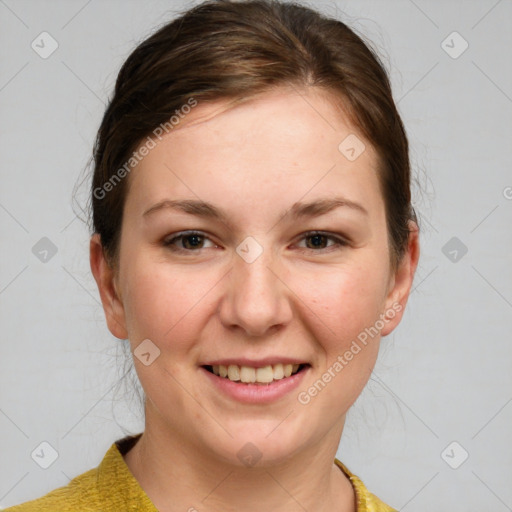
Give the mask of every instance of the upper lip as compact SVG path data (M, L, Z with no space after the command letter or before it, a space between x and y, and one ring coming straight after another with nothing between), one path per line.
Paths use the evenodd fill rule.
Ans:
M220 365L227 366L232 365L252 367L258 368L270 365L283 364L308 364L306 361L295 358L275 356L271 356L257 360L245 358L229 358L212 360L202 363L201 366L216 366Z

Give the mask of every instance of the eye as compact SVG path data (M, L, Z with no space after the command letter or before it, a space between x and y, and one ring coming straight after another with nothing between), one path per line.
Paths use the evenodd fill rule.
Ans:
M174 252L183 253L197 252L202 249L209 248L204 246L205 241L209 241L213 244L209 247L217 247L204 233L197 231L180 232L169 239L164 240L163 245ZM326 249L334 249L347 246L348 242L337 236L327 233L319 231L314 231L306 233L302 236L301 240L311 240L311 243L306 243L305 249L315 252L319 252ZM332 245L325 247L325 244L329 241L333 242Z
M311 244L305 244L307 245L306 249L311 250L318 252L324 249L334 249L349 245L343 238L323 232L319 231L313 231L305 234L302 238L302 240L311 240ZM329 247L324 247L324 245L329 240L335 243Z
M185 232L179 233L171 238L164 240L163 245L171 250L175 252L196 252L199 250L204 248L204 241L210 239L203 234L203 233L195 231ZM176 247L177 242L182 247ZM214 243L212 246L217 247Z

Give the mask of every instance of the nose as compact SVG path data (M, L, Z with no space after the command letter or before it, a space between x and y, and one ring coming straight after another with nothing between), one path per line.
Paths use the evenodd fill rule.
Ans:
M270 335L290 322L292 317L292 311L290 300L292 293L282 277L283 272L273 257L272 250L264 250L255 261L249 262L237 254L234 255L233 267L226 277L225 288L219 315L223 324L228 329L241 329L246 336L255 337L263 337Z

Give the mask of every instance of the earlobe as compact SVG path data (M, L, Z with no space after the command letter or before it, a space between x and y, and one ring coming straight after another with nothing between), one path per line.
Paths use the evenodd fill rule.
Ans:
M105 258L99 233L95 233L91 238L90 243L90 266L98 288L108 327L111 333L116 337L123 340L128 338L125 321L124 308L120 295L117 290L114 272L108 264Z
M385 325L381 331L381 336L385 336L391 333L398 325L402 319L411 290L420 255L419 238L419 229L416 223L412 219L409 223L409 234L408 247L393 278L386 300L383 314L387 319Z

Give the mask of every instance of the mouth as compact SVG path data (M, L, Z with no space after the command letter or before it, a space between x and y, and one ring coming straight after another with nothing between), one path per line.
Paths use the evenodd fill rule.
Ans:
M202 367L212 374L230 381L242 384L251 384L268 385L274 382L285 379L302 372L309 368L310 364L306 363L300 364L280 364L268 365L258 368L246 366L233 365L203 365Z

